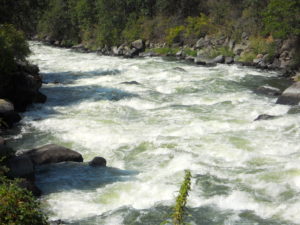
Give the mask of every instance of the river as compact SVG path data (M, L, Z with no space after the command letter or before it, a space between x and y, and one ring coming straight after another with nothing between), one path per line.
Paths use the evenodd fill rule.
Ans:
M291 107L275 104L276 98L257 94L253 91L261 85L269 84L282 89L287 85L275 72L262 71L245 67L222 65L214 67L203 67L163 58L126 59L117 57L99 56L94 53L85 54L47 46L31 41L32 54L30 60L39 66L45 83L41 91L49 97L45 104L36 104L23 114L23 119L13 138L12 145L18 149L28 149L50 143L60 144L80 152L87 162L97 155L107 159L108 168L97 169L74 163L45 166L38 169L36 183L44 193L41 199L44 208L51 220L61 219L71 224L151 225L160 224L170 218L171 211L186 169L190 169L192 173L192 188L188 200L186 221L192 224L209 225L274 224L283 225L300 224L300 118L298 114L288 113ZM260 114L279 115L277 119L262 121L253 121ZM140 84L123 84L135 80Z

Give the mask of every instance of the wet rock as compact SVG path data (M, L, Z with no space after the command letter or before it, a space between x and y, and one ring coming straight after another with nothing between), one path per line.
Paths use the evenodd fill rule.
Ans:
M83 158L81 154L77 152L67 148L53 144L50 144L45 146L31 150L27 151L19 152L17 152L17 155L25 155L29 156L32 161L35 165L41 165L55 163L65 162L69 161L78 162L83 162Z
M194 58L194 63L198 65L206 65L207 63L207 59L203 58L205 57L201 57L197 56L199 57Z
M124 57L127 58L133 58L133 57L138 55L139 54L139 50L134 48L132 49L126 50L124 54Z
M261 86L257 88L256 92L260 94L263 94L271 96L279 96L281 94L281 90L277 88L266 85L262 86Z
M187 71L180 67L174 67L173 69L180 72L187 72Z
M154 52L142 52L138 54L140 55L138 56L143 57L155 57L160 55Z
M233 57L225 57L225 64L233 64L234 62L234 61Z
M267 120L273 119L277 117L277 116L268 115L266 114L261 114L263 115L259 115L254 121Z
M141 51L142 50L146 49L145 48L145 43L142 39L138 39L140 40L137 40L131 43L131 46L136 49Z
M47 100L47 96L43 94L40 92L37 93L37 94L34 102L37 103L45 103Z
M22 156L15 156L8 160L9 176L13 177L14 178L27 178L31 179L34 178L34 166L29 156L25 155L20 155Z
M14 124L20 121L21 120L21 116L17 113L13 111L12 112L2 113L0 113L0 117L2 118L5 123L5 127L7 128L11 128L13 125Z
M4 138L0 136L0 146L3 145L7 144L6 143L5 139Z
M218 56L211 61L214 63L224 63L225 61L225 57L222 55L220 55Z
M186 56L185 60L188 62L194 62L195 60L195 58L191 56Z
M300 82L297 82L293 84L293 85L286 89L278 99L276 103L278 104L289 105L298 105L300 101Z
M197 42L195 47L197 48L195 49L200 49L206 47L210 44L210 41L205 39L206 38L200 38Z
M102 157L95 157L91 162L90 160L89 165L93 167L106 167L106 159L105 159Z
M120 84L133 85L140 85L140 83L136 81L130 81L128 82L123 82Z
M181 50L177 52L175 56L176 56L177 59L184 59L186 55L184 51L185 50Z

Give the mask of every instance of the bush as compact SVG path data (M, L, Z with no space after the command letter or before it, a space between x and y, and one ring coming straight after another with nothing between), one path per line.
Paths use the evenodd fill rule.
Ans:
M9 73L14 70L16 65L16 61L21 60L19 61L24 61L27 56L28 56L30 52L28 44L25 39L24 34L20 31L16 30L13 25L0 25L0 72L4 73L5 74Z
M209 56L210 58L214 58L220 55L231 57L234 57L235 55L233 51L228 48L230 47L219 47L221 48L217 48L210 51L212 52L209 52Z
M263 15L263 19L265 27L265 33L271 33L274 37L279 38L286 38L291 35L300 35L300 18L299 14L300 8L300 4L299 0L270 0L270 1Z
M2 178L0 189L0 224L13 225L17 224L24 225L41 225L48 224L46 218L41 211L39 201L35 200L31 193L26 190L19 187L17 181L10 181Z
M177 26L169 29L167 33L166 40L169 45L171 45L173 43L177 43L181 41L182 39L182 35L185 30L185 28L182 24L181 26Z

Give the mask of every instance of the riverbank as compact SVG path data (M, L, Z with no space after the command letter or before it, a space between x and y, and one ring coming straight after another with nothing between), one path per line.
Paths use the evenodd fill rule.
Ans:
M100 55L126 57L124 58L143 57L154 57L159 56L166 57L172 57L202 66L214 66L218 63L229 64L237 64L262 69L279 71L282 76L289 78L299 75L299 63L298 54L300 43L299 37L293 37L283 40L270 38L256 37L249 37L245 32L240 42L225 36L211 36L207 35L193 44L187 45L174 44L170 46L165 43L153 43L140 39L128 44L125 43L119 46L106 47L97 49L91 48L83 44L73 46L67 45L63 42L47 39L39 41L58 47L64 47L71 48L79 52L95 52Z

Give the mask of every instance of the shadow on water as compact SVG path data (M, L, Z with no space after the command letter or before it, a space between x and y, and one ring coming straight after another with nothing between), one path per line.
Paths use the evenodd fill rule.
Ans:
M282 91L292 84L290 83L293 83L285 78L279 77L278 77L256 76L258 75L247 75L241 79L240 84L249 89L253 91L256 91L258 87L265 85L268 85L273 87L278 88Z
M214 206L201 206L203 207L191 208L187 208L186 211L187 215L185 216L185 220L186 224L205 225L222 225L226 224L237 225L293 225L291 223L277 219L265 219L260 217L256 215L251 211L244 211L222 210ZM78 221L71 222L66 224L79 225L83 225L106 224L105 221L107 219L116 217L121 214L123 221L120 221L120 224L129 225L141 225L166 224L173 225L171 216L172 214L172 207L159 205L148 209L138 210L131 207L124 207L120 208L115 211L107 212L99 216L97 216Z
M118 89L114 88L109 88L96 85L87 85L85 86L66 86L62 87L56 86L48 86L43 88L43 92L48 96L48 101L45 105L56 106L67 106L77 104L86 100L95 101L107 100L110 101L118 101L127 98L137 97L137 95Z
M133 180L138 173L137 171L121 170L116 168L108 167L92 167L85 163L66 162L52 165L41 166L37 168L36 177L36 183L38 187L42 190L44 194L47 194L60 192L74 190L91 190L116 182L122 182L126 181Z
M43 77L43 82L47 84L48 83L68 84L72 84L73 82L77 80L90 78L100 76L105 76L116 75L121 74L121 71L116 69L114 70L109 70L99 71L99 70L84 72L68 72L48 73L41 73L41 74Z

